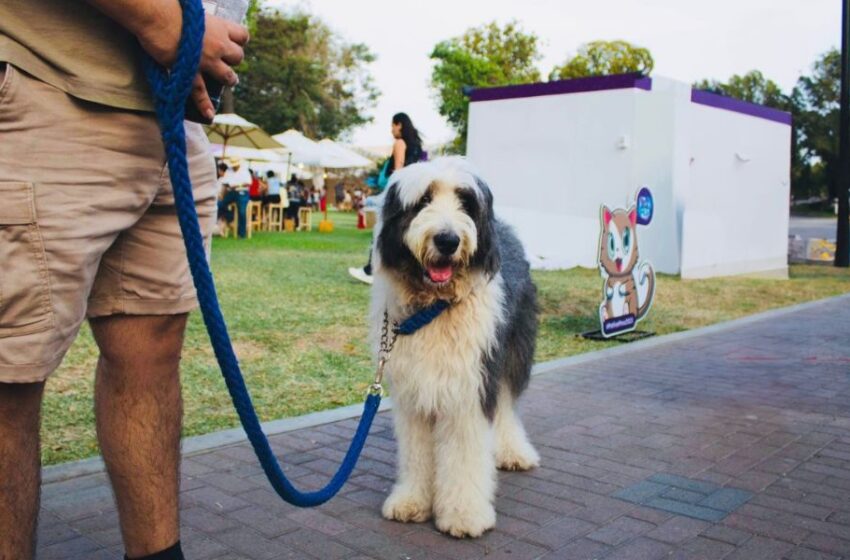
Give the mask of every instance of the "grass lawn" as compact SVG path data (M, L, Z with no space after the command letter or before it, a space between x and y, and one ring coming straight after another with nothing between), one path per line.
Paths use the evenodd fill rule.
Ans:
M360 402L373 373L366 341L366 313L369 295L368 287L349 278L346 268L365 264L371 233L354 228L354 214L332 214L336 227L335 233L256 234L252 240L215 239L212 262L222 304L260 418L267 420ZM769 309L850 291L850 272L823 266L792 266L790 281L735 278L689 281L663 275L658 278L654 308L640 327L663 334L710 324ZM92 394L96 349L86 326L47 386L42 434L44 462L50 464L91 456L99 453L95 439ZM601 281L596 270L575 269L568 271L538 271L533 274L539 289L542 312L537 361L541 361L599 349L618 342L589 342L574 334L599 327L595 314L601 293ZM212 353L198 313L191 318L183 363L183 385L186 411L184 435L194 435L236 426L238 422Z

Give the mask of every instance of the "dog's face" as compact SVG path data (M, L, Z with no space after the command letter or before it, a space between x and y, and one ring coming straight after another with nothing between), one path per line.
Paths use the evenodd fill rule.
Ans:
M386 195L378 244L382 267L396 275L414 291L432 294L438 297L454 299L472 274L479 272L492 276L498 269L498 251L494 243L492 195L486 184L475 175L464 161L457 158L446 159L412 165L395 173Z

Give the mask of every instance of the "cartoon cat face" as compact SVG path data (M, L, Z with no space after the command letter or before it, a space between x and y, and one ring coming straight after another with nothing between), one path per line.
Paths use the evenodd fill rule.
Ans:
M636 230L636 210L634 206L627 210L617 209L613 212L603 205L601 218L603 227L600 242L599 262L609 276L622 276L630 274L638 259L638 254Z

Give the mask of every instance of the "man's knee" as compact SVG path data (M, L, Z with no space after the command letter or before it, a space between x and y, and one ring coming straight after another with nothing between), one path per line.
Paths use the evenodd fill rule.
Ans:
M180 360L186 323L188 314L164 316L135 316L123 315L93 319L91 323L93 332L101 354L101 358L107 366L120 368L138 366L143 363L149 367L176 367Z

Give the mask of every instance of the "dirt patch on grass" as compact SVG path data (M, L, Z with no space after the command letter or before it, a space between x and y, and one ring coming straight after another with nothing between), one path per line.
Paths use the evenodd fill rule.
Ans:
M249 340L237 340L233 342L233 346L238 359L244 362L252 361L266 357L269 353L269 349L263 345Z
M324 351L349 355L360 354L361 348L357 343L358 339L362 338L364 343L366 342L360 329L342 328L335 328L335 329L311 333L295 342L293 348L299 353L318 349Z

